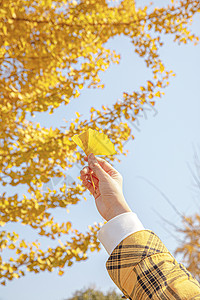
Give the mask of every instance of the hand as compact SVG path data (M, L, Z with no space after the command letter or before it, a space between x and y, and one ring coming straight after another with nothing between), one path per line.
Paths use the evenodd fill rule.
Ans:
M99 212L104 219L108 221L118 215L127 212L132 212L128 205L123 195L122 187L122 183L123 179L120 173L115 169L106 161L100 158L96 158L93 154L89 154L88 156L84 157L85 161L88 161L89 166L83 168L80 173L81 175L80 177L84 185L91 193L94 196L96 205ZM90 174L92 175L93 181L95 185L95 191L91 181Z

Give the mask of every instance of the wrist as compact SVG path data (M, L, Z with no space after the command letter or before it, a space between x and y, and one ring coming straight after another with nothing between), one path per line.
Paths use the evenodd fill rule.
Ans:
M125 213L132 212L132 211L129 207L123 195L121 198L116 201L111 201L110 206L106 213L106 218L104 218L108 221L120 215Z
M131 209L125 208L121 208L117 209L117 207L113 212L109 213L109 214L106 220L108 221L120 215L125 213L132 212Z

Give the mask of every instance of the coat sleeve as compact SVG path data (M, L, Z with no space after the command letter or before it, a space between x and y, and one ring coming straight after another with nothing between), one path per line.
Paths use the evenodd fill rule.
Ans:
M182 264L178 263L155 233L149 230L142 230L132 234L126 238L114 249L106 263L107 271L114 282L128 299L142 300L151 299L155 300L159 299L164 300L200 300L200 284L192 276Z

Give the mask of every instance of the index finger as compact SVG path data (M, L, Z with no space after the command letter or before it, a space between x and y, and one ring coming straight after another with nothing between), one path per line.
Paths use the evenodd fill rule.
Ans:
M113 175L113 173L115 174L119 172L110 164L105 160L101 158L95 156L95 157L100 165L104 170L106 172L110 175ZM84 156L84 160L88 162L88 157L86 156Z

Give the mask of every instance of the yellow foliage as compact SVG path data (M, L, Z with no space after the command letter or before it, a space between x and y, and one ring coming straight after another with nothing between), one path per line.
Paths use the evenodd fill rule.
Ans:
M181 243L181 246L176 248L175 254L182 254L183 259L182 261L186 264L187 268L198 281L200 281L200 270L199 266L200 256L200 215L196 214L195 215L191 217L187 217L183 216L182 218L183 228L178 228L178 231L184 234L184 238Z
M23 195L2 193L0 200L0 225L4 227L8 222L19 223L32 229L42 238L57 240L63 236L72 237L63 244L44 250L37 241L24 241L16 232L1 231L0 251L12 250L11 260L7 262L0 256L1 285L5 285L7 280L24 276L25 270L36 273L47 270L51 272L55 267L59 269L59 275L63 274L65 266L71 266L74 261L86 260L88 251L100 250L96 235L100 225L95 225L84 234L74 230L70 221L60 224L54 220L53 210L57 208L67 210L69 205L75 205L84 198L85 189L81 184L72 183L69 189L65 182L57 192L52 186L44 194L42 187L44 183L50 183L52 178L59 179L64 178L66 168L70 169L76 163L82 167L84 163L83 156L73 141L72 137L90 129L104 132L115 145L116 153L125 155L124 144L129 138L134 139L134 134L127 122L135 122L137 116L142 110L145 103L150 103L152 107L164 92L160 91L169 84L170 77L174 75L172 71L168 71L159 56L159 48L162 47L161 34L171 34L178 43L198 42L198 38L189 31L190 20L200 9L199 1L184 0L175 7L172 3L164 8L156 8L150 11L147 7L136 9L132 1L124 0L111 7L107 1L98 0L76 1L7 0L1 1L0 18L0 126L1 138L0 161L2 189L9 187L13 189L21 185L27 190ZM103 88L100 78L100 72L106 71L112 63L119 64L121 55L106 47L106 42L116 36L128 36L135 51L152 71L152 79L142 84L140 90L130 93L124 92L122 100L109 107L104 105L99 110L91 106L89 119L82 121L80 112L76 111L76 119L64 128L47 128L30 121L29 115L46 112L51 114L61 105L67 106L73 98L78 98L84 88ZM118 159L113 154L109 162Z

